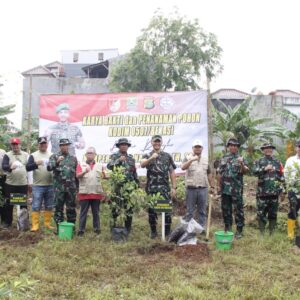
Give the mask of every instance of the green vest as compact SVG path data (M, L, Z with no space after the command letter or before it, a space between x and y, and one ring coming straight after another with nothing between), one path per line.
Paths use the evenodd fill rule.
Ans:
M33 153L32 154L35 162L40 161L38 160L42 160L46 163L43 165L39 165L38 168L33 171L33 185L36 186L48 186L53 184L53 177L52 172L47 171L47 164L51 155L53 155L49 152L47 151L45 152L37 151Z
M15 152L11 151L6 154L9 158L9 163L10 167L16 162L18 162L22 164L15 169L10 172L7 173L6 183L10 185L18 186L27 185L28 185L27 175L26 166L25 168L28 158L28 153L22 151L21 150L19 154L15 154L13 153Z

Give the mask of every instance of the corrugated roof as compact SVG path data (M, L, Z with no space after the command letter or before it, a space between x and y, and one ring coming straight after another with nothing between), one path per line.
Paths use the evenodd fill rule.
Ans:
M61 62L57 61L55 61L50 63L44 66L47 68L63 67L61 66L63 66Z
M300 96L300 94L294 91L286 89L287 90L281 89L283 90L276 90L275 93L276 95L286 97L295 97L299 98Z
M244 99L251 95L247 93L236 89L220 89L212 93L212 98L215 99Z
M22 75L26 77L27 76L33 75L36 76L45 76L56 77L50 70L45 67L41 65L36 67L35 67L22 73Z

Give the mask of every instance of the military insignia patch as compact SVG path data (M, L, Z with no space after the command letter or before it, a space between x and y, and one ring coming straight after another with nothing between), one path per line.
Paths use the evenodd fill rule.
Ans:
M153 109L155 106L155 102L153 97L145 97L144 100L144 108L147 109Z
M160 106L164 109L169 109L173 107L174 105L174 101L171 97L167 96L163 96L165 97L160 98Z
M111 112L117 112L120 108L121 104L120 99L110 99L109 102L109 107Z
M127 110L132 111L136 110L138 105L138 101L137 97L128 97L126 102L126 106Z

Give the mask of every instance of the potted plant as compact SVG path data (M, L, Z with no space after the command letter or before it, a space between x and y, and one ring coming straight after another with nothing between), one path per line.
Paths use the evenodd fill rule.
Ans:
M115 241L125 241L127 238L129 233L127 228L124 225L127 219L132 217L135 212L139 212L142 207L145 192L141 189L135 181L126 181L125 168L121 166L114 168L109 175L109 190L108 196L112 212L111 217L111 225L112 239Z

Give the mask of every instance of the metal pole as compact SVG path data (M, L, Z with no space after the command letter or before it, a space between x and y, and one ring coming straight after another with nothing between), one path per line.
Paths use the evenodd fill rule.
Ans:
M27 132L27 153L30 153L31 145L31 128L32 110L32 75L30 75L30 79L29 96L28 114Z
M165 241L165 212L162 212L162 241Z
M211 168L213 169L213 160L214 156L213 141L213 137L212 118L212 105L210 89L210 80L208 76L206 74L207 92L207 106L208 124L208 143L209 159Z

